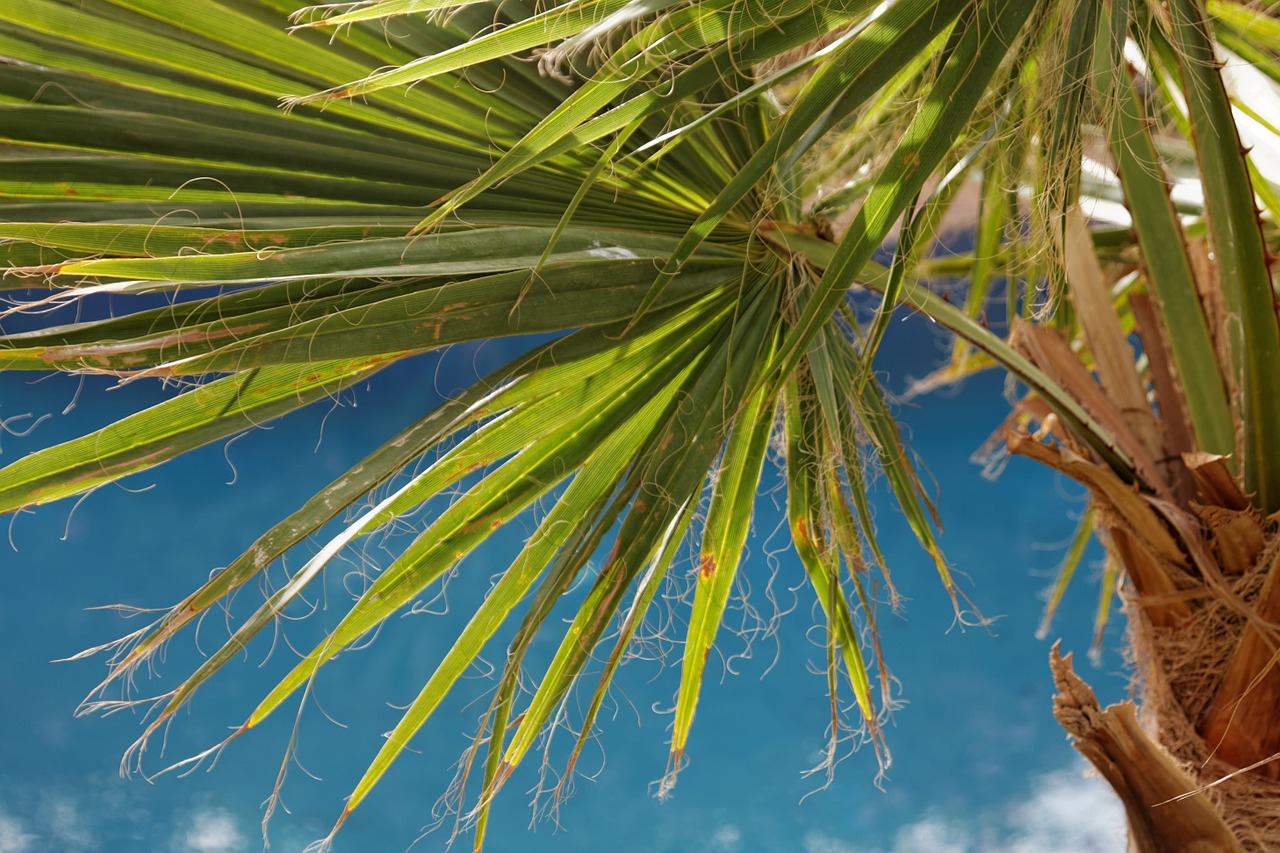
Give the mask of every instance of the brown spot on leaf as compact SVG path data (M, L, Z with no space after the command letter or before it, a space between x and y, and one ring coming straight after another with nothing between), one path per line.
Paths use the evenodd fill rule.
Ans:
M699 573L701 578L708 578L713 575L717 568L714 558L709 554L704 554L700 562Z
M231 246L240 246L243 242L243 236L237 232L228 231L213 235L202 236L201 239L206 245L217 243L224 243Z

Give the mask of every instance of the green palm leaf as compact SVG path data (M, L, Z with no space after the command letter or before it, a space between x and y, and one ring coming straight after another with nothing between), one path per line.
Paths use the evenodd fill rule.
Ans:
M751 4L612 10L643 25L592 78L555 107L546 85L510 55L577 34L600 18L594 5L515 20L492 35L469 42L464 9L445 26L416 19L400 44L379 44L358 24L331 49L266 27L263 13L228 7L227 28L174 3L124 2L77 8L46 0L5 18L0 34L23 63L0 67L0 85L39 103L1 106L31 118L16 144L2 229L11 287L45 284L50 305L96 292L181 294L176 304L9 335L0 340L10 369L63 368L198 376L230 372L224 386L267 395L275 372L305 369L324 359L392 359L458 342L514 334L579 330L511 365L411 428L264 534L251 549L132 640L110 677L125 678L206 609L247 582L278 556L436 446L455 445L435 463L334 537L162 703L153 732L314 581L341 549L480 471L480 478L377 578L332 634L269 694L240 731L263 720L338 652L417 596L450 566L540 496L557 495L540 531L504 575L353 791L346 810L356 807L522 600L533 598L495 699L490 732L512 732L491 739L481 804L486 804L576 683L616 609L627 612L587 711L586 727L658 588L713 471L723 467L705 546L718 567L714 589L699 593L682 688L676 764L682 759L701 679L700 661L713 641L751 518L754 491L787 384L778 382L799 364L821 378L823 456L791 461L792 488L823 498L795 518L810 532L839 515L844 553L877 552L862 491L860 421L916 529L950 585L917 482L848 327L814 325L825 345L785 362L778 343L795 334L790 299L812 300L813 271L779 239L754 237L760 205L780 196L769 158L787 154L793 164L943 35L963 3L941 18L919 0L872 20L868 3L779 9L772 18L750 17ZM804 84L793 119L774 134L750 76L725 77L719 59L755 63L862 17L867 21L835 50L840 60ZM513 686L529 638L544 631L547 610L617 520L614 548L527 707L515 710ZM854 617L823 549L804 558L833 624L833 671L845 669L871 725L879 718ZM75 492L74 469L40 455L1 474L13 506ZM405 67L366 81L361 102L333 100L324 111L273 112L268 97L305 87L328 99L362 74L359 63ZM128 463L99 472L98 480L142 468L155 441L179 449L216 437L219 422L169 438L169 420L156 415L157 439L119 441ZM499 97L453 84L450 73L497 60L508 77ZM662 134L672 108L684 124L660 170L631 157ZM420 218L411 212L469 181L468 174L485 176L432 215L432 234L404 236ZM917 52L884 53L895 26L919 25ZM677 66L674 89L660 93L635 81ZM68 99L39 92L41 65L51 67ZM383 3L347 10L359 17L411 10ZM78 14L101 14L103 27L75 28ZM849 383L865 389L853 407L842 400ZM51 453L74 461L84 451L74 443ZM714 97L701 111L685 99L703 92ZM576 145L609 141L605 157ZM414 63L397 52L408 49L434 58ZM944 132L964 133L962 109ZM905 204L911 191L899 188L890 204ZM408 97L388 87L413 79ZM159 219L156 204L184 212ZM985 17L964 18L971 35ZM698 217L719 196L718 213ZM738 19L760 23L734 33ZM838 114L822 105L839 95Z
M24 301L0 319L26 314L22 331L0 330L0 368L196 378L203 386L89 435L0 469L0 512L77 494L294 409L400 359L463 342L533 333L553 337L417 421L265 532L238 558L156 621L127 638L103 687L125 682L176 635L344 511L395 482L394 490L345 525L160 702L142 740L159 729L342 554L382 526L427 507L429 523L248 717L233 737L270 717L342 651L408 605L504 525L544 501L536 531L490 591L358 780L337 824L360 805L469 668L506 626L517 631L463 775L482 746L487 749L474 819L481 844L492 798L577 690L588 689L582 737L684 542L693 538L700 555L681 667L668 782L687 758L704 667L739 571L768 447L784 447L789 519L797 554L825 616L832 707L846 684L879 757L888 760L882 725L889 674L873 632L870 572L890 583L872 527L864 468L879 467L954 602L960 594L941 550L935 514L870 365L899 303L924 311L962 338L956 354L1004 366L1069 429L1070 439L1137 489L1157 487L1144 454L1115 422L1079 400L1069 382L981 324L988 286L1019 257L1035 257L1052 224L1073 205L1082 131L1103 99L1089 96L1095 70L1132 110L1136 91L1117 56L1127 5L1007 0L709 0L570 0L559 5L383 0L303 8L288 0L27 0L0 10L0 285ZM1233 138L1198 147L1202 166L1226 182L1207 199L1209 234L1231 250L1239 307L1271 298L1246 161ZM972 298L960 309L917 280L946 209L975 169L986 169ZM1245 387L1245 480L1270 512L1276 478L1258 458L1277 421L1264 393L1277 337L1251 326L1233 346ZM1189 369L1207 345L1202 334L1177 345L1197 440L1217 450L1225 425L1214 374ZM1182 0L1161 66L1208 68L1209 19ZM1123 183L1135 207L1161 209L1136 235L1144 252L1181 229L1161 189L1137 173ZM1194 288L1182 255L1151 265L1166 322L1178 323ZM1118 158L1140 171L1163 157L1135 114L1111 127ZM1047 162L1058 177L1025 232L1010 188ZM36 308L72 308L106 292L123 308L110 318L30 323ZM1189 104L1190 127L1216 126L1231 105L1206 75ZM565 630L547 616L598 555L604 558ZM529 697L517 686L534 638L557 645ZM1009 286L1010 315L1052 311L1061 292L1026 295ZM905 216L904 234L890 269L871 260ZM1244 39L1236 4L1218 3L1225 33ZM379 22L394 17L399 38L387 39ZM879 292L878 309L850 296Z

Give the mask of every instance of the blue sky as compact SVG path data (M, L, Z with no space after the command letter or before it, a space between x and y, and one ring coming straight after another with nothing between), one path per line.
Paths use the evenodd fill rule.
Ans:
M561 810L559 830L545 822L532 831L525 789L536 782L536 767L508 787L491 850L598 851L602 837L628 839L636 850L837 853L1121 851L1120 808L1099 780L1089 779L1050 714L1049 642L1034 639L1042 599L1082 504L1078 487L1016 459L996 483L984 479L969 457L1007 412L999 376L899 408L914 446L940 485L944 551L991 627L961 629L931 567L885 494L877 495L877 516L896 581L908 598L903 614L880 620L886 651L904 701L887 733L896 760L879 790L869 748L844 761L827 791L802 772L819 761L827 712L820 645L812 643L813 605L786 548L772 501L765 499L748 559L755 607L790 611L744 661L742 639L724 636L724 665L710 673L685 770L671 802L657 803L649 793L664 769L673 674L648 660L625 666L616 706L583 765L595 774ZM284 719L232 744L213 767L182 777L118 779L118 758L140 731L138 715L74 718L72 710L103 674L100 660L52 663L129 629L115 612L84 609L118 602L151 607L169 605L252 541L252 537L476 370L485 371L504 356L500 346L456 352L442 369L426 361L382 376L338 405L322 407L96 492L79 505L71 500L10 519L9 594L0 603L0 690L22 698L0 708L0 853L153 850L210 852L259 849L260 806L270 792L293 719ZM324 835L398 706L414 695L472 595L481 594L503 559L500 542L454 579L448 613L397 618L374 642L317 685L317 698L337 726L312 707L304 712L300 756L312 779L295 766L285 786L285 812L271 822L272 849L293 851ZM336 850L405 850L426 823L480 709L465 706L490 683L475 678L430 727L340 834ZM0 435L0 462L97 426L165 392L140 382L110 391L100 379L37 382L0 374L0 417L19 431L33 423L14 416L52 414L28 436ZM293 659L285 644L267 642L211 685L146 758L150 773L200 750L234 727ZM1106 702L1122 698L1125 681L1116 623L1100 667L1084 663L1097 593L1094 564L1069 595L1054 630ZM921 320L895 324L886 355L897 390L937 362L942 342ZM149 691L165 689L216 640L219 624L175 642ZM334 619L344 579L329 580L329 604L306 622L288 626L289 638L302 641ZM446 835L429 835L413 849L440 850ZM772 578L774 600L761 597Z
M1051 851L1110 853L1124 849L1122 809L1101 780L1085 776L1083 763L1035 778L1025 798L1010 801L997 823L983 828L926 814L917 821L900 827L889 847L864 847L855 840L815 829L805 833L791 849L803 853L1047 853ZM0 809L0 853L32 853L51 850L79 853L101 849L94 823L108 806L101 793L86 788L73 794L44 794L34 814L19 816ZM256 821L217 806L205 806L174 816L166 846L148 848L156 853L235 853L256 848L260 842ZM688 849L719 853L741 853L761 849L739 825L729 823L707 827L704 838L690 837ZM297 850L308 840L295 832L276 839L275 849ZM429 840L416 849L434 849Z

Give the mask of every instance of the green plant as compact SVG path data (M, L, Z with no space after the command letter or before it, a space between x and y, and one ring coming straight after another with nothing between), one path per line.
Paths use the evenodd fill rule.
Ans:
M1255 197L1276 216L1276 192L1240 148L1212 40L1238 48L1257 72L1280 81L1280 22L1258 4L1100 0L897 0L644 2L573 0L557 6L388 0L298 10L290 0L29 0L0 14L0 103L7 138L0 204L4 286L44 290L18 312L98 294L172 294L172 303L0 338L0 367L178 378L197 387L96 433L15 462L0 472L0 512L75 495L336 392L396 360L458 342L532 333L556 335L423 418L266 532L242 556L150 626L121 640L108 682L124 679L178 632L308 536L437 449L440 456L354 520L235 630L234 636L160 703L143 741L353 542L447 489L465 489L371 584L333 632L266 696L241 731L275 711L337 653L395 613L504 523L545 497L551 507L355 787L337 825L357 806L501 625L519 623L476 747L482 747L475 844L482 845L489 802L577 683L590 692L581 732L589 733L608 684L682 541L693 535L702 555L681 665L668 783L681 767L702 678L744 545L768 443L784 446L791 537L826 614L830 692L854 697L867 738L881 755L885 668L871 615L879 581L897 598L876 542L864 492L868 468L881 469L952 599L960 594L936 542L931 509L870 365L894 309L906 303L957 334L956 359L944 379L998 364L1024 387L1011 446L1084 481L1141 620L1171 630L1197 621L1191 600L1208 599L1253 639L1212 719L1222 721L1273 648L1270 610L1258 602L1280 489L1277 329L1267 243L1275 229L1255 216ZM959 308L927 286L940 218L972 176L981 196L967 301ZM1089 235L1078 205L1085 147L1102 145L1117 166L1134 231ZM523 656L558 598L604 548L608 556L530 698L517 691ZM1199 509L1216 504L1254 520L1248 590L1221 582L1199 553L1216 531ZM1214 254L1186 243L1162 174L1177 129L1192 146L1205 191L1204 214L1186 227L1206 234ZM982 322L996 276L1006 275L1010 340ZM1128 796L1135 837L1159 833L1134 816L1153 800ZM1212 837L1245 844L1253 813ZM887 269L871 257L898 227L897 252ZM881 296L865 315L849 295L864 288ZM1145 681L1159 685L1164 660L1157 650ZM586 663L597 652L605 662L590 684ZM1136 328L1144 346L1138 361L1127 340ZM1123 61L1126 42L1147 67Z

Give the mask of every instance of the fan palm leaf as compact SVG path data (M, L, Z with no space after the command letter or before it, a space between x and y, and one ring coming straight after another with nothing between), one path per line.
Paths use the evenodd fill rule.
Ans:
M415 600L493 533L545 500L551 505L354 786L337 826L363 801L465 672L508 626L516 632L462 777L481 748L487 752L474 814L479 848L492 798L578 688L591 690L580 731L589 734L610 681L685 541L699 549L671 745L669 785L687 757L704 664L733 590L770 442L783 450L792 538L826 622L834 732L846 690L882 763L888 676L871 621L872 571L892 589L870 522L864 468L879 467L950 596L960 595L936 537L936 519L871 366L891 312L905 303L958 334L960 364L1001 364L1032 392L1027 408L1089 464L1025 447L1093 486L1129 526L1151 532L1158 558L1182 556L1145 496L1171 493L1144 387L1124 338L1140 308L1118 316L1077 207L1085 126L1101 117L1091 81L1100 75L1133 117L1135 89L1119 59L1123 33L1147 34L1153 83L1184 99L1202 174L1214 176L1204 219L1215 245L1229 246L1230 308L1247 313L1272 305L1264 245L1238 141L1205 132L1232 118L1213 65L1210 20L1189 0L1165 10L1142 3L992 0L570 1L555 6L386 0L299 9L291 0L31 0L0 12L0 259L24 329L0 335L0 367L177 379L196 387L95 433L19 460L0 471L0 511L12 511L82 493L341 390L392 362L458 343L533 334L551 337L414 423L272 527L224 569L147 627L122 640L101 690L122 682L182 630L348 509L370 500L179 685L160 696L139 747L341 555L376 530L425 506L429 521L230 737L258 725L309 684L330 660ZM1174 345L1197 449L1226 454L1233 418L1222 397L1242 389L1242 479L1264 512L1276 509L1274 360L1275 326L1259 320L1222 345L1209 321ZM960 308L920 283L943 212L970 174L984 178L974 289ZM1064 258L1044 290L1008 288L1010 316L1048 315L1083 334L1085 362L1036 331L1011 344L981 321L1001 253L1031 265ZM1140 119L1111 122L1128 200L1142 213L1139 249L1182 228L1164 192L1135 172L1162 162ZM1151 283L1169 329L1202 315L1189 253ZM82 303L112 293L114 317L28 324L34 310ZM535 636L556 645L527 697L518 687ZM547 617L577 580L589 586L566 629ZM1218 4L1225 32L1242 42L1249 23L1238 3ZM1014 188L1034 173L1039 198L1026 226ZM872 257L900 225L898 254L887 268ZM88 707L107 709L142 700L102 697ZM1117 396L1089 392L1091 368Z

